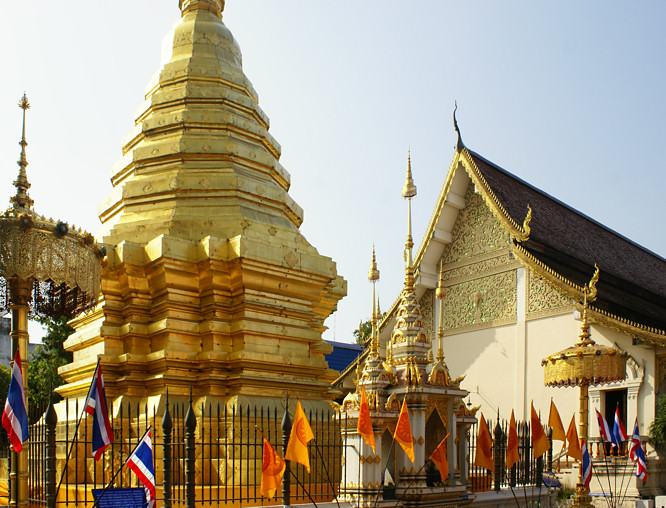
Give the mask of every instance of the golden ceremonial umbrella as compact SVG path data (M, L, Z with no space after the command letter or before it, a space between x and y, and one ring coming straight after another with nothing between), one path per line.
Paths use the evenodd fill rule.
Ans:
M33 209L33 201L28 194L29 184L26 171L27 167L25 129L25 113L30 106L25 93L18 105L23 111L23 121L18 178L13 182L17 192L10 200L11 205L0 217L0 315L11 310L12 318L11 336L12 340L12 353L18 349L24 366L23 381L27 390L28 344L28 315L57 318L63 316L70 317L94 307L100 294L100 281L101 261L105 252L96 246L92 235L70 227L65 223L38 215ZM12 454L12 502L20 506L27 506L28 500L28 457L27 448L24 453Z
M544 385L557 387L576 386L580 388L579 424L580 438L587 442L588 434L588 387L623 380L626 374L626 353L601 345L596 344L590 337L589 326L587 319L587 307L588 299L593 300L596 296L596 289L595 285L598 279L599 273L598 267L589 285L584 286L583 321L578 341L571 347L549 356L541 361L544 368ZM573 507L592 507L591 500L589 494L589 488L584 486L582 479L582 463L579 472L579 478L573 503Z

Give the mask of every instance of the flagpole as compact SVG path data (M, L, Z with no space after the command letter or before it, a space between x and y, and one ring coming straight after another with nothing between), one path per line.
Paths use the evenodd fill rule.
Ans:
M57 496L65 475L66 475L68 463L73 447L75 441L77 441L77 435L80 424L85 413L85 405L90 395L90 388L85 401L84 402L84 407L78 417L77 423L75 428L72 440L66 456L66 461L63 468L60 479L56 488L54 496L54 500L51 508L55 508L57 501ZM96 378L100 363L100 359L98 356L97 364L93 376L93 382L95 378ZM92 388L92 381L91 386Z
M629 479L626 486L623 494L622 495L620 505L621 506L624 501L625 498L628 491L628 489L631 484L631 476L633 476L633 467L630 467L629 471L630 473ZM628 456L627 458L628 462L632 462L629 455ZM621 485L620 492L622 491L622 487ZM625 467L625 472L626 470L626 465ZM623 474L623 478L624 480L624 476Z
M290 469L289 471L290 473L296 481L299 486L301 487L308 497L314 506L316 508L318 508L318 506L304 485L298 478L294 472Z
M144 433L142 437L136 444L133 448L131 452L120 467L118 468L110 481L104 488L98 497L94 501L92 508L96 507L99 501L107 490L111 485L119 473L133 455L137 448L143 441L145 437L151 429L151 427L149 427Z
M389 454L381 475L380 482L376 494L375 500L373 504L373 508L376 508L378 502L378 498L380 493L383 488L383 485L385 477L385 473L388 467L390 460L392 452L393 453L395 441L395 432L393 436L389 451ZM397 486L397 480L396 483ZM394 480L395 482L395 477Z
M406 495L408 491L417 479L418 476L425 466L425 462L419 469L414 476L414 477L410 482L405 489L405 493ZM394 504L394 508L398 507L402 501L401 499L398 499L395 505ZM397 486L397 482L396 480L396 484Z
M328 483L332 491L335 496L335 500L338 508L340 508L339 500L338 499L338 495L335 491L335 489L332 484L328 470L322 454L315 437L313 439L316 449L324 468L326 475Z

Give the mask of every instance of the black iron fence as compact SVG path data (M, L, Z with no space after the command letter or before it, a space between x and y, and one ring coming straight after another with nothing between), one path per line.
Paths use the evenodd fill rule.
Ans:
M552 440L549 436L551 449L538 459L533 456L532 449L530 423L523 421L517 422L518 444L520 460L511 468L507 468L505 461L508 437L509 422L502 420L498 422L491 420L486 420L493 439L492 456L494 471L490 471L485 468L474 465L476 453L478 430L478 424L474 424L470 429L468 463L469 479L472 490L477 491L498 490L509 487L539 485L544 471L552 471ZM550 436L548 427L543 429Z
M58 490L56 506L61 507L66 505L93 506L92 489L102 489L110 482L116 471L120 471L113 482L113 487L140 487L138 479L123 465L150 426L151 431L159 506L169 507L188 507L231 503L237 506L253 506L279 503L283 492L276 492L277 499L268 500L260 494L263 443L260 430L283 455L289 433L284 427L282 409L250 406L202 405L195 410L186 403L171 403L159 414L155 408L133 404L121 404L118 414L111 421L115 439L98 462L92 458L92 418L84 416L78 429L75 424L83 409L81 400L64 401L60 423L49 423L45 416L30 426L29 459L29 497L32 506L52 506L56 488L64 471L63 482ZM310 497L317 502L332 501L340 483L342 448L340 422L331 410L313 410L307 415L315 437L308 445L311 464L310 474L301 465L291 464L292 475L285 474L284 482L293 502L306 502ZM49 432L53 432L54 459L50 459ZM55 471L52 481L48 481L49 461Z
M84 416L78 429L76 423L83 410L81 398L61 402L59 418L35 411L30 419L29 464L29 495L31 505L52 507L57 485L62 480L55 505L93 506L92 489L103 489L119 471L111 487L140 487L138 478L125 467L121 467L147 430L151 429L159 505L167 507L191 507L232 503L238 507L276 504L287 495L293 503L308 502L310 495L316 502L333 501L341 483L347 483L345 461L361 460L358 453L343 447L342 432L348 426L345 415L338 419L332 410L311 411L307 415L316 438L308 444L311 469L310 474L301 465L291 464L284 477L286 487L271 500L264 498L260 491L263 450L261 431L280 453L284 454L290 426L285 423L283 409L244 405L206 404L193 409L187 402L169 403L161 410L124 402L111 420L115 439L98 462L92 458L92 418ZM468 484L471 490L480 491L520 486L539 485L543 470L552 470L553 459L552 450L538 460L533 457L529 422L517 423L520 461L510 469L504 467L509 423L503 419L499 422L487 421L493 437L492 453L495 472L474 465L478 427L474 425L469 429L468 448L461 456L467 457ZM6 435L3 428L0 432L0 449L7 452Z

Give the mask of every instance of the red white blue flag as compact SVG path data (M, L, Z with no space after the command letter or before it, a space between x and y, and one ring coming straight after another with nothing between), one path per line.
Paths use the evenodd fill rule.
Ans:
M614 423L612 435L612 447L617 447L619 451L622 442L628 439L625 428L621 420L619 412L619 403L616 407L616 410L614 418Z
M632 461L636 462L636 476L645 482L647 477L646 460L640 437L638 423L636 418L634 430L631 438L629 455Z
M602 439L611 443L612 439L610 429L605 419L597 409L596 412L599 429L599 432Z
M85 405L85 410L88 414L93 416L92 454L95 460L99 459L107 447L114 441L114 437L109 419L101 366L98 364L89 390Z
M581 439L582 462L581 466L582 474L582 482L585 487L589 487L591 479L592 473L592 465L591 458L587 449L586 444L584 439Z
M132 454L127 461L128 466L137 476L143 485L146 492L147 508L154 508L156 505L156 488L151 434L149 430L144 436L142 440L137 446Z
M27 408L23 384L23 379L22 368L18 348L15 354L11 380L4 409L1 420L3 426L6 430L13 448L16 453L22 451L22 443L29 438Z

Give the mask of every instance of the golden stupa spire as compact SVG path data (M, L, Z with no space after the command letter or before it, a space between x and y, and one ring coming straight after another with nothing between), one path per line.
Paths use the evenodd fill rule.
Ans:
M372 282L372 314L371 321L372 325L371 346L371 354L374 355L378 354L379 347L378 346L378 335L377 331L378 317L378 304L377 306L375 283L379 278L380 274L377 268L375 249L374 243L373 243L371 267L368 273L368 280Z
M438 337L439 341L437 357L437 361L441 362L444 360L443 347L443 339L444 331L443 327L444 319L444 309L443 300L446 294L446 292L443 286L443 262L440 262L440 269L438 285L436 289L436 298L440 301L439 310L439 316Z
M26 168L28 165L25 148L28 144L25 137L26 115L26 111L30 106L25 92L18 104L23 111L22 132L22 137L19 143L21 147L20 159L17 163L19 166L19 171L17 179L13 183L17 190L15 196L9 199L14 209L22 209L28 211L32 206L34 202L28 195L28 190L31 186L27 178Z
M408 200L408 231L407 240L405 246L405 260L407 264L407 269L411 272L413 262L412 253L413 244L412 233L411 206L411 198L415 197L417 193L417 190L412 177L411 164L411 149L408 149L408 160L405 184L402 190L402 196Z
M182 15L184 15L191 11L202 10L206 10L215 14L220 18L225 6L225 0L179 0L179 8L181 9Z

